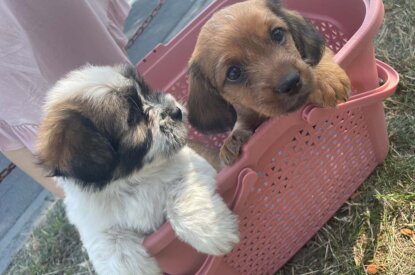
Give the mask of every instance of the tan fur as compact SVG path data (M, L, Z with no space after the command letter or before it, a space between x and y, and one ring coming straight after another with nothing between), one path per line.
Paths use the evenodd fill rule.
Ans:
M78 106L69 102L64 102L54 106L47 111L49 115L44 118L39 127L39 130L37 146L38 157L42 160L45 167L52 167L57 166L62 170L67 171L70 167L69 161L74 153L71 149L66 146L65 138L77 142L78 138L77 131L70 131L70 135L67 134L66 130L66 125L60 122L68 117L61 110L70 110L79 111Z
M316 46L312 36L303 35L303 33L289 33L306 23L299 13L286 10L268 3L264 0L252 0L238 3L225 8L214 14L210 20L205 24L200 33L190 61L190 81L189 100L190 122L194 121L211 125L215 120L225 125L219 129L225 128L232 119L232 112L236 112L236 123L231 134L226 140L221 149L220 156L223 163L229 165L233 163L239 155L240 148L249 138L256 127L266 119L293 111L304 105L307 99L315 105L325 107L334 107L339 102L346 101L350 92L350 82L346 74L334 61L332 53L327 47L319 64L313 67L311 60L301 54L297 44L298 37L302 38L305 45ZM298 94L289 97L275 92L275 87L292 71L298 72L301 77L302 87ZM235 63L243 65L248 76L246 82L237 84L229 84L226 80L227 70ZM287 30L284 43L277 45L270 39L270 29L281 28ZM295 22L291 26L286 22ZM284 15L279 17L278 12Z

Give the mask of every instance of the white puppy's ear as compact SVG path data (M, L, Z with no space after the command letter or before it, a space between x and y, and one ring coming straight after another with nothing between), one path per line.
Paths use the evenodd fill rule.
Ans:
M89 187L101 189L112 179L113 173L118 161L117 153L107 138L102 133L101 134L90 120L77 111L67 109L63 109L48 114L42 123L39 129L39 136L37 150L40 164L49 171L51 176L60 176L73 178L84 187Z

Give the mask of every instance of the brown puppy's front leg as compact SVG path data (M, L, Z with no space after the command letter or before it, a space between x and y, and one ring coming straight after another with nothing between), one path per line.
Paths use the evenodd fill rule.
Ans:
M226 166L232 165L236 161L240 154L241 148L248 140L252 135L257 127L268 118L262 116L255 112L247 109L243 107L236 106L234 105L237 115L237 120L230 135L226 138L220 150L219 156L222 164Z
M311 93L310 98L310 102L320 107L335 107L338 103L347 101L350 95L351 91L351 85L350 81L348 77L344 71L334 60L332 51L327 47L321 61L316 66L313 70L315 74L317 82L316 84L317 88Z
M226 166L232 165L236 160L239 156L242 145L246 143L253 133L253 129L244 128L240 128L235 126L231 133L225 140L220 150L220 154L219 154L221 162Z

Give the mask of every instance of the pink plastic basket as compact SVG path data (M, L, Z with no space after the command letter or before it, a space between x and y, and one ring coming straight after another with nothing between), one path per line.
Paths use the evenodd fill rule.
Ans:
M388 139L382 101L393 93L399 80L398 75L391 67L375 59L372 40L378 31L383 19L383 5L381 0L285 0L286 8L297 10L310 19L326 38L328 44L336 53L336 60L347 72L353 84L353 95L348 102L332 109L326 109L309 106L298 112L270 120L262 125L244 147L242 156L236 164L223 170L217 177L218 189L229 204L240 217L241 242L227 256L213 257L198 253L191 247L177 239L169 224L164 224L158 231L146 238L144 243L150 254L154 256L165 273L174 274L272 274L288 261L328 220L370 174L378 164L383 162L388 151ZM238 1L226 0L214 2L167 45L159 45L136 66L153 88L164 89L185 102L187 95L187 65L200 28L215 11ZM191 129L190 137L201 141L210 146L219 147L226 135L204 136ZM384 83L379 87L380 78Z

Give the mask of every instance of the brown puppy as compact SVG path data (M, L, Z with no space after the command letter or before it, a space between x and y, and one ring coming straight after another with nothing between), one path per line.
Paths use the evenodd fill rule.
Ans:
M241 145L245 143L258 125L268 118L295 111L308 101L320 107L334 107L337 103L348 100L350 89L350 82L346 74L332 59L333 53L324 46L324 41L320 34L298 13L284 9L277 0L251 0L229 6L214 14L201 30L189 66L189 96L188 103L190 123L197 129L206 133L233 131L225 141L220 152L220 158L225 165L231 165L239 155Z

